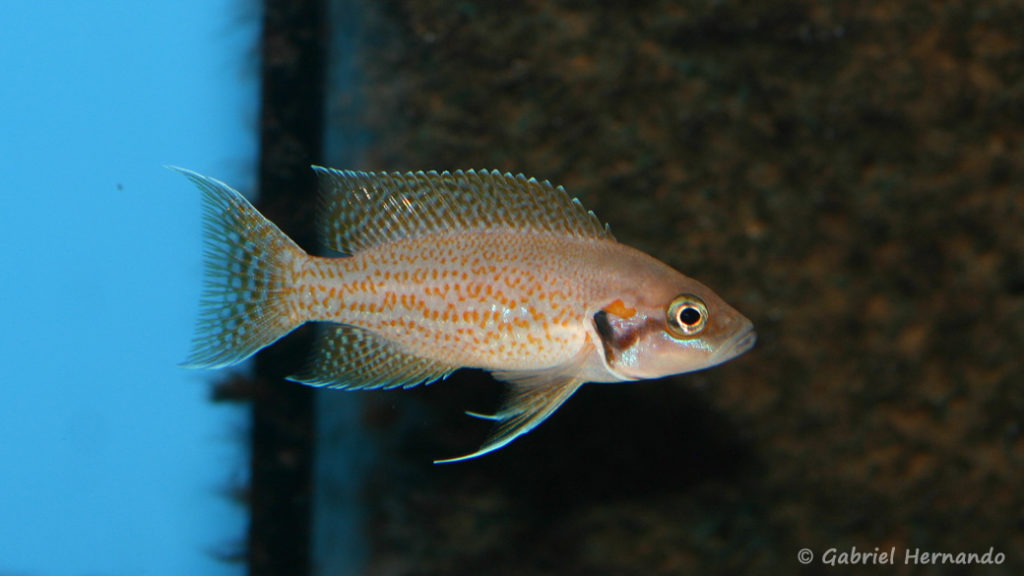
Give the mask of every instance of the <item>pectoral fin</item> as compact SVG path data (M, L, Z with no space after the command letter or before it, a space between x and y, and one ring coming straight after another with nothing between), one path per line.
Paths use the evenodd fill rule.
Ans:
M475 452L459 457L435 461L435 463L449 463L471 459L502 448L520 436L527 433L544 421L564 403L584 382L577 377L581 366L593 349L589 342L570 363L554 368L534 371L494 372L495 377L508 383L508 389L501 410L492 415L468 412L473 417L495 421L497 425L483 445Z

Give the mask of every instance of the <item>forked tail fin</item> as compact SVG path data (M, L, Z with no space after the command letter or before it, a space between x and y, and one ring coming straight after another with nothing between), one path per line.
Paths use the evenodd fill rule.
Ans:
M306 258L305 252L270 221L265 218L238 192L222 182L183 168L169 167L190 179L202 192L204 228L204 271L205 281L200 314L191 352L183 366L193 368L218 368L238 363L279 339L302 323L301 319L290 317L286 298L290 272L296 259Z

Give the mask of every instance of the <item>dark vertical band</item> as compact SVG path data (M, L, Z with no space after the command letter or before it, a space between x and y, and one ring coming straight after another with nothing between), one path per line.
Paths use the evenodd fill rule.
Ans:
M262 37L259 196L260 210L307 250L314 249L313 210L315 203L315 178L309 164L320 162L322 150L326 31L325 0L265 0ZM256 377L252 416L251 517L248 546L250 575L310 574L311 509L311 479L314 431L312 390L282 379L300 363L306 349L301 337L263 351L256 359Z

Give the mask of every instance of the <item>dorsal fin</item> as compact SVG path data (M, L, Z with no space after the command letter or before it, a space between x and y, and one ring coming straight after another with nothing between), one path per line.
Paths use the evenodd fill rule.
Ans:
M385 242L443 232L503 229L518 229L557 233L579 237L612 238L610 231L575 199L570 198L562 187L520 175L503 174L496 171L412 172L405 173L344 171L314 166L320 181L321 208L319 229L324 244L343 253L352 254Z

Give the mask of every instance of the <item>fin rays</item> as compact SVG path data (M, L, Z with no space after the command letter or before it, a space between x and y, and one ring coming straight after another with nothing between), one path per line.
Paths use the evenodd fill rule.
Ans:
M313 386L350 390L361 390L407 388L423 384L428 384L446 377L458 367L419 357L402 351L393 343L367 330L348 325L330 325L321 328L312 358L304 372L288 378L294 381Z
M201 310L191 353L182 366L193 368L217 368L232 365L244 360L260 349L271 344L295 328L284 309L282 294L285 288L285 272L295 258L305 257L305 253L279 229L262 215L238 192L222 182L182 168L169 167L185 176L199 188L202 194L204 239L204 286L200 301Z
M581 237L611 238L611 234L592 212L587 211L577 200L570 198L562 187L520 175L503 174L496 171L413 172L403 173L344 171L314 166L320 181L320 221L318 227L324 244L343 253L351 254L385 242L451 230L466 231L494 228L523 229Z
M449 463L472 459L502 448L517 438L529 432L545 420L555 411L582 385L582 381L571 378L563 382L552 382L543 386L533 386L526 384L510 384L508 395L502 409L494 415L489 415L467 412L471 416L497 422L496 426L484 444L475 452L462 456L448 459L436 460L435 463Z
M501 371L493 373L495 377L508 382L508 390L501 409L493 415L467 412L470 416L496 422L496 426L486 441L477 451L463 456L435 461L435 463L451 463L475 458L502 448L517 438L533 430L559 408L584 382L576 377L594 347L589 341L569 363L551 369L532 371Z

